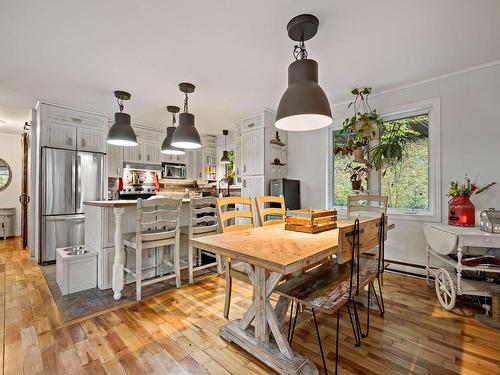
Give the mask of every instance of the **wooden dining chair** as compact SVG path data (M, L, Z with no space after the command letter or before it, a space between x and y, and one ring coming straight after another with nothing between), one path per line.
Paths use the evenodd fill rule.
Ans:
M284 223L286 210L284 198L283 196L262 196L255 198L257 210L261 226L273 225L274 224ZM276 207L277 204L280 207Z
M380 303L373 284L374 279L380 274L380 264L377 259L360 257L360 255L378 243L382 249L385 232L385 216L363 221L356 219L353 225L339 228L338 233L338 241L337 258L324 263L297 276L288 279L274 290L282 296L291 300L290 313L288 328L288 339L291 345L293 338L299 310L311 309L324 368L326 374L328 374L321 338L316 317L316 312L320 312L330 315L336 314L336 336L335 375L337 372L338 364L340 320L340 310L343 306L347 307L356 346L361 346L361 338L368 336L369 330L370 305L367 310L367 322L366 331L362 329L354 298L361 288L368 285L369 298L372 291L375 295L381 312L383 312L383 302Z
M252 202L252 198L248 197L221 197L216 199L220 228L222 233L237 231L253 228L255 227L255 221ZM231 262L230 258L226 256L224 263L226 278L225 294L224 317L228 318L229 314L232 288L232 278L234 277L247 283L251 283L246 272L243 262Z
M125 248L125 265L124 269L125 273L132 275L136 283L136 297L137 301L141 301L141 296L142 286L148 285L170 279L175 278L177 288L181 287L179 250L180 242L180 212L182 201L181 199L162 198L152 198L145 200L139 198L137 201L137 226L136 232L123 234L123 241ZM142 256L144 250L150 251L155 249L160 251L159 262L152 266L145 268L142 267ZM163 277L164 269L164 247L170 248L170 259L174 262L170 264L174 271ZM151 269L160 270L160 277L155 277L145 281L142 278L142 272ZM135 269L128 268L127 259L128 249L135 249Z
M371 216L379 216L382 214L387 215L388 196L368 195L355 195L347 197L347 219L353 219L361 213L367 214Z
M219 226L217 214L216 201L216 197L204 197L202 198L191 198L190 203L190 217L188 233L188 239L190 240L199 237L218 233ZM220 256L210 252L193 248L193 247L188 240L188 269L189 284L193 284L193 275L195 271L199 271L208 268L216 266L218 274L222 273ZM202 254L213 258L214 261L203 265L201 264ZM194 252L196 249L196 266L194 260Z

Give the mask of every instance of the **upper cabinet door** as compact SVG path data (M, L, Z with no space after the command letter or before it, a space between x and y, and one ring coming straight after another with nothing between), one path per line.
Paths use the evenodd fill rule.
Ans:
M161 152L160 151L161 147L159 143L157 142L147 141L143 141L145 142L141 142L142 154L142 162L149 164L161 164L161 155L160 157Z
M138 145L136 146L127 147L123 147L123 161L126 162L143 162L142 158L141 141L139 137L138 140Z
M77 132L76 127L58 124L54 123L45 122L40 125L41 141L41 146L69 149L76 149Z
M258 129L242 133L241 136L241 175L243 176L264 174L264 128Z
M263 116L262 114L258 114L247 118L243 120L242 119L241 128L241 133L250 131L264 127Z
M107 144L107 153L106 157L107 163L107 173L108 177L122 177L123 171L123 156L124 150L123 152L124 147L110 144Z
M77 150L96 152L106 152L105 132L103 130L83 128L77 128Z
M52 105L46 104L42 104L40 109L41 111L41 121L42 123L46 121L59 124L65 125L89 127L104 129L106 128L107 118L108 117L97 114Z

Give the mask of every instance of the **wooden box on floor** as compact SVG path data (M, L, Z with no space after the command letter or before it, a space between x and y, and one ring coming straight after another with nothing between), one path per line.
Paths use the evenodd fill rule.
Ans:
M290 210L286 211L285 222L285 229L295 231L309 233L318 233L337 228L337 210L303 209L299 210Z
M62 294L65 295L97 287L97 252L89 249L88 252L84 254L72 255L62 249L56 249L56 280Z

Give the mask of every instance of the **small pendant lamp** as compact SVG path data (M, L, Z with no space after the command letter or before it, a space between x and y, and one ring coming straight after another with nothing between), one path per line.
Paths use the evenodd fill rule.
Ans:
M201 141L200 136L195 126L195 119L194 115L188 112L188 93L194 92L195 87L193 84L184 82L179 84L179 90L185 94L184 111L179 116L179 125L174 131L172 139L172 146L184 149L197 149L201 148Z
M172 139L174 133L176 128L175 129L176 119L175 114L179 112L180 108L176 106L167 106L167 111L172 113L172 125L167 128L167 132L166 136L163 141L161 149L161 152L165 154L176 155L182 155L186 153L183 149L175 147L171 145Z
M224 140L224 148L223 155L220 162L223 164L228 164L231 162L229 158L227 149L226 140L228 134L228 130L223 130Z
M330 105L326 95L318 83L318 65L316 61L307 58L308 54L306 50L304 42L312 38L316 33L320 22L314 15L305 14L294 17L287 26L289 38L300 43L294 47L293 54L296 60L288 66L288 87L282 97L278 106L275 125L278 129L289 131L304 131L317 129L329 126L333 122Z
M131 94L123 91L115 91L114 94L117 99L120 111L114 114L114 123L111 127L108 132L107 139L107 143L115 145L124 146L137 146L137 140L136 135L131 125L131 118L129 114L123 112L124 106L122 102L131 98Z

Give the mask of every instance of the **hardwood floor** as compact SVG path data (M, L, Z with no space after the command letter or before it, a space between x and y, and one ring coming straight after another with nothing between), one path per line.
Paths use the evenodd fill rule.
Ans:
M263 374L273 372L237 347L222 340L218 335L219 328L225 321L222 317L225 281L215 276L209 276L193 286L167 291L160 296L98 315L67 323L63 322L38 265L20 247L20 240L0 241L0 374L157 374ZM457 310L451 313L441 309L436 300L434 290L426 287L423 280L387 273L384 277L384 294L387 310L385 320L372 313L370 334L360 348L355 348L349 323L345 311L341 322L340 363L340 374L500 374L500 331L488 327L467 316L471 313L466 310ZM308 322L298 327L294 339L294 348L309 356L322 368L313 323ZM321 316L319 321L323 342L326 347L329 369L333 366L335 342L335 318ZM247 285L234 280L231 317L241 316L251 297L251 291Z

